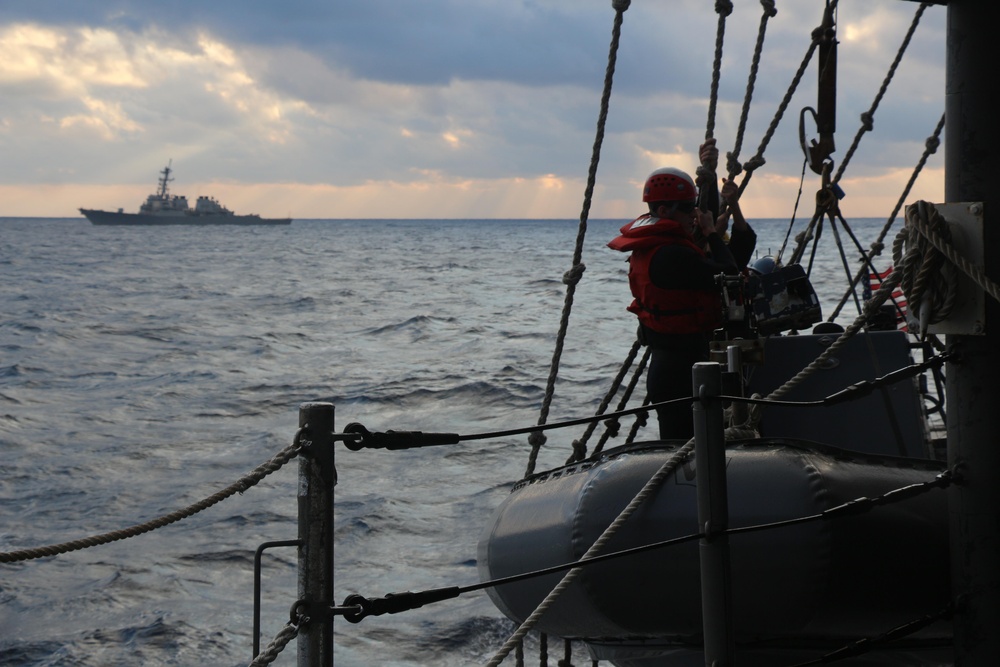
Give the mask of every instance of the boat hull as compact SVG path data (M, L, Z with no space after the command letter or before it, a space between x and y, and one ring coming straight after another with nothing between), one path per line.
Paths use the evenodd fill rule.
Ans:
M774 649L814 646L836 647L862 637L874 636L944 608L949 595L947 509L944 491L936 489L897 504L884 505L861 515L730 536L734 630L737 646L765 646ZM497 510L478 544L480 577L485 581L576 561L678 447L667 443L649 443L615 450L599 460L558 469L521 482ZM698 542L644 552L587 567L541 618L536 629L561 637L591 640L605 656L617 650L622 665L633 652L652 656L667 646L698 646L703 640ZM876 497L894 489L934 479L944 465L933 461L861 454L818 444L783 440L752 440L727 447L727 465L730 526L743 527L811 515L860 497ZM633 515L605 548L606 553L698 533L695 461L690 459L669 476L649 504ZM494 604L511 619L522 623L564 575L555 574L488 589ZM920 636L921 641L949 642L950 625L937 624Z
M208 215L174 214L153 215L85 209L80 208L80 212L95 225L141 226L188 225L198 226L205 225L235 225L239 226L260 225L288 225L292 222L290 218L269 219L254 215Z

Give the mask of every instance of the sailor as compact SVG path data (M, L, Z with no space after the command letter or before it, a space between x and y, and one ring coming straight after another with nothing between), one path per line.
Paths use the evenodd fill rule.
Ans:
M756 235L745 219L738 203L738 187L729 179L722 185L721 194L729 208L715 220L708 211L697 208L697 189L692 178L684 171L669 167L655 170L646 180L642 200L648 204L649 212L622 227L619 235L607 245L613 249L629 253L629 283L634 299L628 309L639 317L639 340L651 349L647 376L648 399L654 403L692 396L692 366L698 361L707 361L713 332L724 323L721 288L715 277L720 274L735 275L745 268L751 257L756 243ZM690 403L681 402L657 408L660 439L689 438L693 436L693 421ZM718 156L713 140L700 147L703 164ZM733 222L729 243L724 240L730 215Z

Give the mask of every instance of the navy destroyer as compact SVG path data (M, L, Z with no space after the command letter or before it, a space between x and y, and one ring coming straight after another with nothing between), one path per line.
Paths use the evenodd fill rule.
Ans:
M169 194L169 184L173 179L170 175L172 171L169 163L161 172L157 192L148 196L138 213L125 213L120 207L117 212L79 208L80 212L95 225L217 225L221 224L234 225L287 225L291 223L291 218L264 218L256 214L238 215L211 197L199 196L193 208L189 207L186 196Z

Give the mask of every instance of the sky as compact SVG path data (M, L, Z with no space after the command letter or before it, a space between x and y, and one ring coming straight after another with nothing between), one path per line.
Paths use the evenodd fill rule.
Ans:
M579 218L584 205L614 22L612 0L66 0L2 0L0 12L0 216L73 217L79 207L133 211L155 189L160 170L171 163L173 194L213 196L236 212L305 218ZM625 16L589 218L630 218L642 213L641 186L651 170L668 165L695 172L698 146L707 135L712 74L719 23L714 0L633 0ZM844 217L888 217L944 109L945 7L929 7L840 183ZM840 0L838 15L837 169L876 98L919 5L905 0ZM744 162L756 153L822 18L823 0L776 0L777 15L770 19L739 159ZM741 200L748 218L787 218L793 211L803 168L799 118L804 107L816 107L817 63L811 60ZM757 0L734 0L734 11L726 20L713 131L723 155L734 149L763 7ZM907 204L919 198L938 203L943 198L943 146L925 168ZM820 180L807 169L798 215L811 214ZM807 113L801 130L807 141L816 137L816 124Z

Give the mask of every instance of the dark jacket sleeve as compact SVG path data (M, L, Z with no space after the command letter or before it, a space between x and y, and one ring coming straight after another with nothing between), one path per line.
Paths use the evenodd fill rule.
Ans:
M742 270L748 266L753 256L755 250L757 237L753 229L748 225L745 230L732 230L730 236L729 248L733 256L738 267Z
M721 273L734 274L739 270L735 259L724 241L715 233L709 235L711 257L705 256L688 247L677 245L666 245L657 251L650 264L650 278L656 286L667 289L689 289L706 290L717 289L715 276Z

